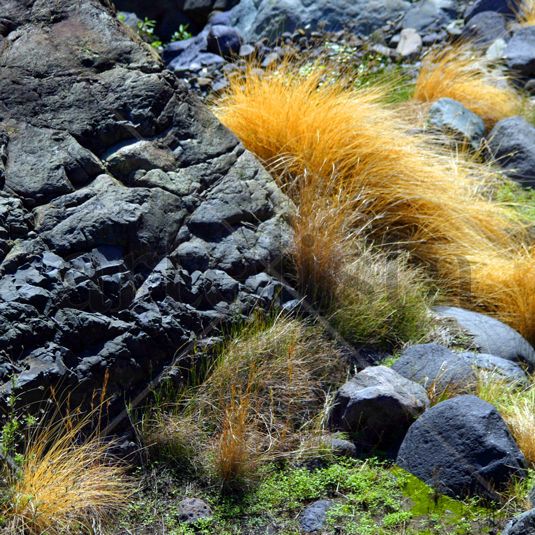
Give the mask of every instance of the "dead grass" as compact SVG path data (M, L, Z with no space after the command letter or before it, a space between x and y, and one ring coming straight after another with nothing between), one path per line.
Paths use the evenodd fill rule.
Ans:
M439 148L423 136L411 132L411 124L395 109L384 104L382 88L352 90L346 82L323 84L320 72L301 77L297 69L286 65L260 78L252 71L245 77L234 77L227 93L214 108L216 114L272 171L279 183L299 205L305 198L304 208L296 225L298 240L295 256L302 273L315 273L311 279L320 288L332 288L343 262L335 256L342 250L339 246L350 228L363 237L408 250L413 260L424 264L448 301L494 315L510 324L533 342L535 337L535 268L524 225L512 211L488 198L489 169ZM319 237L317 248L303 257L302 237L311 234L308 228L316 229ZM322 198L327 212L312 208L321 206Z
M322 412L330 389L338 387L347 378L347 366L335 346L324 338L319 328L295 319L278 316L274 318L255 318L219 348L205 379L196 387L187 391L175 405L162 406L147 420L152 424L145 427L145 440L156 445L162 435L161 424L165 425L166 446L171 438L169 432L172 428L186 429L189 421L202 422L201 434L193 429L189 436L198 443L194 449L185 449L183 432L175 435L181 446L174 451L193 452L195 458L188 460L189 464L203 467L206 475L213 476L228 490L241 488L254 478L255 471L262 463L292 454L299 450L305 441L308 446L310 436L318 432L317 418ZM159 416L163 411L165 418Z
M516 15L517 19L522 26L530 26L535 25L535 0L519 0L519 5L516 9Z
M80 438L81 432L88 422L85 418L75 424L70 416L53 423L42 423L29 437L18 471L6 470L5 477L7 494L2 503L1 513L7 524L8 533L23 533L31 535L42 535L71 534L92 532L125 506L133 492L133 485L126 475L125 468L108 455L110 444L105 442L96 434L84 439Z
M523 105L522 99L513 89L508 86L506 76L490 68L489 62L479 53L467 45L457 45L433 52L424 59L416 83L414 97L417 101L426 102L433 102L444 97L449 97L460 102L483 119L488 127L500 120L520 113Z
M495 406L508 425L515 440L529 463L535 464L535 387L532 383L529 387L521 388L516 385L501 380L492 374L482 373L479 377L477 388L477 395Z

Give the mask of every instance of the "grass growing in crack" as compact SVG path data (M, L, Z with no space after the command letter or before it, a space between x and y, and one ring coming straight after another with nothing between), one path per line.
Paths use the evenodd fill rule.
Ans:
M195 386L182 393L181 398L174 404L160 406L145 419L144 431L146 443L167 455L185 455L189 466L204 467L204 475L219 482L228 490L244 488L254 478L257 468L266 462L300 450L313 454L322 444L318 437L321 416L330 389L338 387L347 377L347 366L335 346L325 338L318 327L279 315L269 318L258 316L217 349L204 378Z

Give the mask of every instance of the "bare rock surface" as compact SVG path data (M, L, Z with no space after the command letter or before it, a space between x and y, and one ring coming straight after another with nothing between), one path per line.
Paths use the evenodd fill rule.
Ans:
M136 392L161 370L185 344L245 314L256 304L270 305L282 284L271 274L289 242L288 203L264 169L170 72L165 71L158 57L117 20L109 0L0 0L0 393L4 398L14 386L23 403L40 399L49 385L69 389L78 384L83 395L102 385L106 371L109 375L108 390L114 393Z

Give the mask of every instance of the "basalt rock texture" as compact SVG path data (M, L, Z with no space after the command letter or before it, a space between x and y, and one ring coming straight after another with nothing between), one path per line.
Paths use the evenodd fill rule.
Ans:
M14 388L23 404L44 397L50 385L87 394L108 380L108 392L136 393L171 360L176 352L194 339L217 335L218 327L281 295L282 285L273 273L289 242L290 232L287 222L290 205L263 168L170 72L165 72L157 56L117 21L108 0L0 0L0 400Z

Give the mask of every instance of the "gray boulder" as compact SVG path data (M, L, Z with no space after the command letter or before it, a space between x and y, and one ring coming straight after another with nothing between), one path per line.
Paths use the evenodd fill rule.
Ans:
M178 516L180 521L186 523L194 523L202 519L210 518L213 514L209 504L198 498L184 498L178 505Z
M509 41L505 50L504 55L508 67L518 75L529 78L535 75L535 26L528 26L517 30Z
M496 492L504 488L513 476L525 476L526 461L512 437L504 421L492 405L474 396L469 395L456 397L438 404L427 411L410 427L398 453L397 464L440 492L452 497L462 497L477 495L492 499L498 498Z
M404 14L410 6L409 2L405 0L283 0L275 2L268 0L243 0L229 12L231 25L238 29L246 41L255 41L263 37L267 37L274 40L286 31L292 32L298 28L302 28L309 25L313 29L320 26L329 31L336 31L346 28L354 33L367 35L380 28L389 21L394 21Z
M239 53L242 42L241 36L238 31L231 27L222 25L212 25L208 33L207 40L208 51L226 58L230 57Z
M492 11L484 11L477 14L468 21L462 31L461 38L465 40L469 40L474 43L480 46L489 46L498 39L508 40L510 34L506 26L506 19L502 14Z
M91 397L109 375L107 394L118 400L137 394L170 363L176 351L197 339L213 339L257 306L269 307L281 299L283 284L274 270L292 240L288 220L292 208L265 170L161 62L151 48L138 42L117 20L108 0L58 0L54 2L16 1L2 2L0 93L0 410L13 392L23 405L49 397L49 387L72 391L72 407Z
M317 500L306 507L306 508L301 515L299 521L302 532L306 534L320 532L324 527L328 510L333 506L332 500Z
M336 395L329 417L329 426L332 430L347 432L357 444L370 448L376 448L395 453L411 423L430 405L425 389L419 385L404 378L388 367L382 366L375 366L364 369L340 388Z
M438 316L455 320L459 327L473 337L473 342L481 352L497 356L508 360L525 363L531 368L535 366L535 350L519 333L507 325L494 318L478 313L455 307L441 307L433 308Z
M485 126L483 120L477 115L466 108L459 102L450 98L441 98L432 104L428 113L428 124L438 130L451 135L456 139L461 142L469 143L474 149L478 148L485 131Z
M409 346L391 368L404 377L421 385L438 397L445 393L470 393L474 391L476 379L473 369L461 355L454 353L447 348L435 343Z
M412 28L421 32L425 31L427 33L439 30L448 25L457 15L457 4L456 0L420 0L412 5L403 18L402 23L402 28Z
M496 378L510 382L522 386L528 386L530 382L528 377L522 368L517 364L509 360L489 354L468 352L463 352L462 355L472 367L493 374Z
M493 158L497 161L500 166L506 170L508 175L515 180L523 184L530 186L535 185L535 128L523 118L518 116L504 119L496 124L490 134L488 146Z
M509 0L476 0L465 10L465 20L469 20L476 15L482 12L492 11L510 16L514 16L515 13L514 8L514 3Z
M535 509L532 509L519 515L512 519L506 526L502 532L502 535L535 535Z

